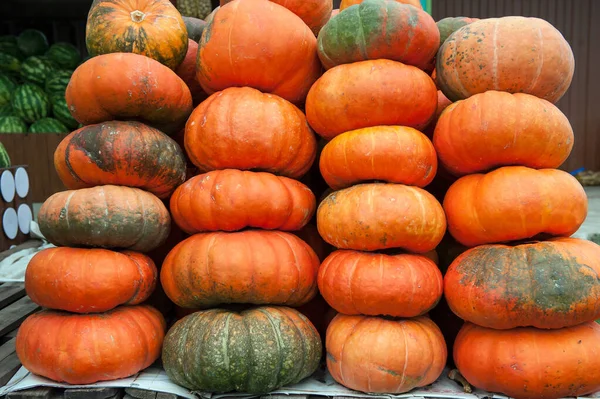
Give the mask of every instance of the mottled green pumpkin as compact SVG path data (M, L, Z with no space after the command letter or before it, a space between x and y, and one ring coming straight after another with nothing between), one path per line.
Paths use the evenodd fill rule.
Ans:
M436 24L439 30L440 36L440 45L444 43L447 38L455 31L466 25L467 25L479 20L480 19L474 18L470 18L461 16L459 17L450 17L444 18L437 22Z
M306 317L294 309L283 307L257 307L240 312L218 309L212 309L191 314L180 320L170 329L164 340L162 358L164 369L172 381L189 389L205 392L224 392L237 391L253 394L266 393L286 385L294 384L311 375L317 368L320 362L322 351L321 339L316 329Z

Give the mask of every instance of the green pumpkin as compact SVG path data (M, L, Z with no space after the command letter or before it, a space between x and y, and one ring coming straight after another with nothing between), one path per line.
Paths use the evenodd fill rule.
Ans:
M440 46L444 43L447 38L454 32L464 26L473 23L479 19L475 19L466 17L448 17L443 19L442 19L436 23L440 33Z

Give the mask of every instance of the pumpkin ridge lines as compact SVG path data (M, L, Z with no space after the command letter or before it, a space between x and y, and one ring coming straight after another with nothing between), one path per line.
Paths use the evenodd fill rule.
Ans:
M274 321L269 313L264 311L263 309L258 309L265 317L269 323L273 332L277 346L278 361L277 363L276 372L274 375L276 379L275 384L278 385L281 383L281 378L280 374L283 368L284 356L284 345L282 340L279 334L281 332L276 326ZM283 314L279 309L278 308L279 313ZM294 322L290 323L295 326Z
M300 293L301 291L297 288L301 288L301 268L295 251L289 240L290 236L285 235L278 231L272 231L283 240L287 245L289 251L293 255L294 259L294 265L297 272L296 277L296 290L290 290L289 296L286 300L281 302L286 304L295 303L303 298L296 300L292 299L297 289ZM273 249L273 246L271 240L266 240L267 244ZM279 271L280 267L280 263L278 261L277 265ZM279 279L282 273L277 273L278 279ZM302 240L299 237L298 240ZM273 253L277 253L274 250Z
M65 146L64 155L65 156L60 156L61 160L64 159L65 165L66 165L70 175L75 179L80 182L85 183L81 178L75 171L71 163L71 158L70 160L71 152L71 144L70 142Z
M540 59L537 64L538 64L537 68L536 75L529 87L523 92L530 93L536 85L541 75L542 70L544 65L544 46L543 48L544 42L543 34L540 26L538 26L537 31L538 29L540 44L540 51L537 51ZM563 52L560 52L562 58Z
M492 65L492 76L493 90L501 90L498 86L498 51L497 40L498 26L501 18L496 18L493 30L492 39L493 54Z
M224 335L222 342L223 364L226 369L227 373L227 379L230 386L235 386L235 385L232 379L232 375L230 371L230 359L228 350L229 346L230 330L230 321L233 316L233 312L226 315L224 330L225 337Z
M70 209L69 205L73 196L78 192L76 191L72 191L68 196L62 209L63 211L64 209L66 228L67 226L67 231L71 234L72 234L70 221L69 218Z
M409 352L408 349L408 340L406 336L407 332L406 331L406 327L405 325L406 321L400 321L399 323L402 331L402 335L404 343L404 359L403 370L402 370L400 382L396 390L397 391L404 385L406 378L406 371L408 367Z
M358 264L361 259L360 257L356 257L356 259L352 266L352 267L349 273L349 291L348 295L354 311L358 313L360 313L360 311L356 305L355 298L353 292L353 283L355 278L356 270L358 266Z

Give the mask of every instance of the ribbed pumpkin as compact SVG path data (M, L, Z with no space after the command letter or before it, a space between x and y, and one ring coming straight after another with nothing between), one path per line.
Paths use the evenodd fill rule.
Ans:
M449 188L443 203L450 233L458 242L469 247L486 244L528 239L542 235L559 236L569 236L577 231L587 216L587 199L585 191L578 181L568 173L560 170L548 169L537 170L519 166L501 167L487 174L474 174L460 178Z
M432 260L422 255L406 254L391 255L345 250L337 250L327 257L319 269L318 282L320 292L328 303L338 312L349 315L379 315L399 317L413 317L425 314L438 303L443 293L443 281L441 272Z
M424 187L432 181L437 171L437 155L431 141L422 133L412 128L397 126L379 126L360 129L340 134L325 145L321 154L319 164L321 173L324 179L331 188L335 190L347 187L359 182L374 180Z
M333 0L270 0L288 9L301 18L305 23L312 30L315 35L318 35L321 29L329 20L333 9Z
M206 231L236 231L249 227L273 230L274 229L288 231L299 230L313 217L316 206L316 200L311 190L298 181L264 172L254 172L229 169L214 171L193 177L176 190L170 200L170 209L174 220L184 231L190 234Z
M87 249L60 247L45 249L37 253L28 264L25 277L25 288L32 301L43 307L79 313L103 312L124 304L133 305L141 303L147 299L155 288L158 274L154 262L148 257L140 253L125 251L121 253L103 249Z
M138 120L148 124L168 134L176 133L183 127L192 110L192 99L189 88L173 71L156 61L140 55L127 53L118 53L97 56L90 59L78 67L73 74L66 91L66 99L72 115L80 123L86 125L114 120Z
M443 44L438 52L436 65L437 81L441 89L450 100L455 101L490 90L528 93L555 103L560 99L569 87L574 73L574 58L572 50L560 32L549 23L541 19L512 16L508 17L484 19L465 26L453 33Z
M346 64L364 60L389 59L397 61L423 69L430 65L440 45L439 31L432 17L421 9L393 1L367 0L359 5L341 13L330 20L320 32L318 38L318 49L319 57L324 67L328 69L341 64Z
M558 168L568 157L573 147L574 135L568 119L557 107L547 101L528 94L488 91L457 102L448 107L437 123L434 134L434 144L443 166L452 173L459 176L486 171L500 166L519 165L535 168Z
M255 89L246 88L230 88L212 95L195 109L186 125L185 134L185 148L192 162L203 172L227 168L265 171L293 178L299 178L309 170L316 156L316 139L307 123L305 115L296 106L277 96L263 93Z
M481 326L497 329L508 329L517 327L558 328L572 326L600 318L600 246L590 241L572 238L559 238L548 241L529 243L515 246L495 245L484 245L473 248L460 255L452 264L445 275L445 295L451 309L461 318Z
M440 204L431 194L420 188L394 184L360 184L329 194L318 207L317 222L319 232L325 241L338 248L371 251L392 248L401 248L413 252L423 253L434 249L443 237L446 227L444 212Z
M600 325L594 321L573 327L554 330L547 330L531 328L522 328L507 330L494 330L466 323L458 334L454 347L454 359L457 367L469 383L488 392L498 392L517 399L555 399L569 397L580 397L600 390Z
M340 6L339 10L341 11L349 7L357 4L361 4L364 0L341 0ZM390 1L395 1L399 3L411 5L420 9L422 9L422 6L420 0L392 0Z
M163 203L154 195L139 189L119 186L107 185L77 190L65 191L53 194L41 206L38 216L40 230L47 240L57 246L120 248L143 252L151 250L161 245L169 235L170 225L170 215Z
M198 56L197 79L208 94L234 86L246 86L253 87L263 92L272 93L294 103L303 103L311 86L321 74L321 68L316 49L316 38L310 28L294 13L274 2L261 0L238 0L221 7L215 12L202 37Z
M320 362L322 351L322 344L317 330L305 316L290 308L282 307L259 307L240 312L214 309L194 313L178 321L169 331L164 342L162 360L166 373L173 382L186 388L204 392L223 392L238 391L251 394L267 393L283 386L296 383L312 374L317 368Z
M177 245L169 254L163 263L161 271L161 285L171 300L179 306L187 308L204 308L227 303L276 304L296 306L306 303L317 294L317 275L320 261L310 246L296 236L289 233L273 231L247 230L242 232L228 233L221 232L196 234Z
M418 129L427 125L435 113L437 104L437 90L433 81L426 73L415 67L389 60L379 59L340 65L329 70L312 86L306 101L306 113L308 121L312 127L319 135L328 140L344 132L361 128L383 125L399 125L413 127Z
M198 105L208 97L200 85L196 78L196 64L198 49L198 44L194 41L190 39L189 41L187 53L182 63L175 70L176 74L184 81L190 90L192 96L193 104Z
M331 322L326 333L327 367L332 377L341 384L351 389L371 393L390 393L394 394L407 392L414 388L423 387L432 383L441 375L447 361L447 351L444 339L438 327L428 318L424 316L410 319L391 320L377 317L338 315Z
M131 376L148 367L160 356L166 325L164 318L157 310L149 306L138 305L119 307L106 313L83 315L51 310L44 310L29 316L21 325L16 336L16 352L21 363L31 372L58 382L65 382L71 384L89 384L100 381L114 380Z
M136 187L150 192L161 198L167 198L174 189L185 181L185 158L182 150L174 140L157 130L137 122L127 122L111 121L84 127L70 134L61 141L54 154L54 165L61 180L68 189L77 189L109 184Z
M88 14L86 30L86 43L89 54L93 56L110 53L136 53L156 60L174 70L183 60L187 51L188 37L187 30L181 15L173 5L167 0L138 0L134 2L127 0L94 0Z
M462 17L447 17L440 20L436 22L436 24L440 34L440 45L444 43L447 38L454 32L464 26L480 20L476 18L470 18L460 16Z

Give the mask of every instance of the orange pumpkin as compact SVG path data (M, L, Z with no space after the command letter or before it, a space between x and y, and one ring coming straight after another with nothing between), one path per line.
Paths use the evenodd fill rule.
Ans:
M151 295L156 285L158 272L154 263L150 258L140 253L125 251L121 253L103 249L84 249L60 247L46 249L37 253L28 264L25 277L25 288L32 301L44 307L78 313L103 312L124 304L135 305L143 302Z
M547 101L528 94L488 91L457 102L448 107L437 123L434 134L434 144L441 162L448 171L459 176L485 171L501 166L520 165L538 169L545 168L558 168L568 157L573 147L574 135L568 119L557 107Z
M50 310L44 310L29 316L21 325L16 336L16 352L22 365L33 373L58 382L65 382L71 384L89 384L100 381L114 380L131 376L148 367L160 356L167 323L159 311L149 306L138 305L119 307L106 313L83 315Z
M196 106L206 99L208 96L204 91L196 78L196 63L198 51L198 45L194 40L189 39L188 49L185 57L182 63L177 68L175 71L178 76L184 81L190 90L192 96L193 104Z
M173 5L167 0L138 0L134 2L127 0L94 0L88 14L86 30L86 43L89 54L95 56L110 53L136 53L154 59L172 69L177 68L184 58L187 50L188 42L188 35L186 27L181 15Z
M335 190L347 187L362 181L376 180L424 187L432 181L437 171L437 156L432 143L426 136L413 128L396 126L379 126L375 127L359 129L341 134L326 144L321 154L319 163L321 174L330 187ZM403 167L398 167L400 162Z
M270 0L288 9L301 18L305 23L313 32L316 36L324 25L327 23L333 10L333 0Z
M423 253L434 249L443 237L446 227L444 212L440 204L431 194L420 188L394 184L360 184L332 193L319 205L317 213L317 223L319 232L325 241L338 248L371 251L392 248L401 248L412 252Z
M259 170L298 179L309 170L316 156L316 139L307 123L305 115L296 106L277 96L263 93L255 89L246 88L230 88L212 95L195 109L187 123L185 131L185 147L190 160L203 172L219 169Z
M339 10L342 11L347 8L354 5L359 4L360 4L365 0L341 0L340 6ZM411 5L420 9L422 9L422 6L420 0L391 0L399 3Z
M410 319L391 320L377 317L353 316L338 314L330 323L326 333L327 367L332 377L339 383L351 389L371 393L388 393L397 394L407 392L418 387L423 387L432 383L440 376L446 364L447 350L441 331L429 318L423 316Z
M435 114L433 118L427 127L427 128L423 129L423 133L429 138L432 139L434 136L434 131L438 121L441 115L446 108L453 103L445 96L441 90L438 90L438 99L437 106ZM435 78L433 75L432 78L435 82Z
M413 127L418 129L426 126L435 114L437 103L437 90L433 81L426 73L415 67L389 60L382 59L364 61L337 66L327 71L312 87L306 100L306 113L308 121L312 127L319 135L328 140L344 132L361 128L383 125L399 125Z
M272 93L294 103L303 103L311 86L321 74L321 67L316 48L316 39L314 34L300 18L284 7L271 1L257 0L237 0L219 8L214 14L203 34L198 55L197 79L208 94L234 86L247 86L256 88L263 92Z

